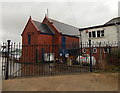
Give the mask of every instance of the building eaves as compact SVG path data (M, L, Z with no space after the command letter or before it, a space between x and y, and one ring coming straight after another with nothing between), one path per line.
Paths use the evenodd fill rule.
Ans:
M113 26L117 24L118 25L120 25L120 21L119 23L114 24L116 23L114 23L101 25L89 27L84 28L80 28L79 31L81 31L89 29L100 28L102 27Z

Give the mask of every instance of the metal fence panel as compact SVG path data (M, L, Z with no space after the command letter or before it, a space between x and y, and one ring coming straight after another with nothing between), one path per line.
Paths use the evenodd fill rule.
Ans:
M120 62L120 50L117 45L117 42L113 43L101 43L103 42L95 43L90 41L85 43L81 45L73 44L67 45L66 43L66 48L63 48L62 45L24 45L13 43L12 44L9 40L7 43L3 43L2 50L2 73L6 80L7 79L17 77L33 76L50 75L54 75L65 74L81 72L93 72L106 71L110 71L114 70L115 71L119 70L118 67L118 66Z

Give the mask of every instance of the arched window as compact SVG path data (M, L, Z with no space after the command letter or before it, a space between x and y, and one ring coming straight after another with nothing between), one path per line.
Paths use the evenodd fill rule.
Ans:
M84 47L82 50L83 53L86 53L86 49Z
M29 46L31 43L31 36L32 35L28 34L28 42Z
M97 53L97 48L93 48L93 53Z

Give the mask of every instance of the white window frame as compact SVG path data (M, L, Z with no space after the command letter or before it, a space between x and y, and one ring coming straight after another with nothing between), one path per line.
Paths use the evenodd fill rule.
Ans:
M84 53L86 53L86 48L83 48L82 51Z
M93 48L93 53L97 53L97 48ZM95 51L94 52L94 50L95 50Z
M97 30L97 38L100 38L101 36L101 30ZM98 37L98 32L100 32L100 37Z
M101 33L100 36L103 37L105 36L105 32L106 31L102 30L99 32ZM104 31L104 33L101 32ZM104 36L101 35L104 34Z
M92 38L96 38L96 31L92 31ZM95 32L95 37L93 37L93 32Z
M91 38L92 38L92 32L88 32L88 37ZM91 37L89 35L90 33Z
M98 30L96 31L92 31L88 32L88 37L91 38L98 38L106 36L105 35L105 30ZM100 37L98 37L98 31L100 31ZM95 32L95 37L93 37L93 32ZM91 33L91 37L89 37L89 33ZM101 32L104 31L104 33ZM102 36L103 33L104 36Z

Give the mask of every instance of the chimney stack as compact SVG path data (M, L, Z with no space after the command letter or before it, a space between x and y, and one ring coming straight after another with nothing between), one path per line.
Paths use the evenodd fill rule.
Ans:
M46 17L48 17L48 8L47 10Z

